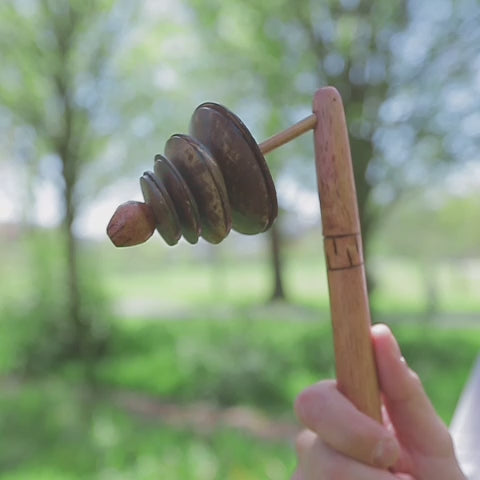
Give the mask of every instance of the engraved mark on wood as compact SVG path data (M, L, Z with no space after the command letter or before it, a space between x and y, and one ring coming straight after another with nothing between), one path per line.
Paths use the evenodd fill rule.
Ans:
M361 245L361 239L359 234L354 234L350 235L344 235L332 237L325 237L325 251L328 269L333 270L347 269L359 266L363 264L363 255Z

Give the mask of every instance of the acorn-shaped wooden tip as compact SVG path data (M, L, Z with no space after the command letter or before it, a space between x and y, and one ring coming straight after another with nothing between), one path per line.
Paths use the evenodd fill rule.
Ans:
M120 205L114 213L107 227L107 234L114 245L118 247L124 247L137 245L146 242L152 235L155 229L155 219L150 206L142 202L133 201L129 201Z

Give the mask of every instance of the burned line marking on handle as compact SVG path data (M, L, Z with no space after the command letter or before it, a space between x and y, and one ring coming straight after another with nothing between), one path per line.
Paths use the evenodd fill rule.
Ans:
M360 234L349 234L351 235L329 236L324 238L325 250L327 265L329 270L340 270L357 267L358 266L363 265L364 261L361 245L361 239Z

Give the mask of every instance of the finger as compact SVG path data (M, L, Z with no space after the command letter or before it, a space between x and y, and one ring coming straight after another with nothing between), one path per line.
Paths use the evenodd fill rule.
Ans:
M317 435L310 430L305 429L297 435L295 444L297 456L300 463L305 460L313 445L316 440Z
M291 480L306 480L301 470L301 465L305 465L310 451L317 437L314 433L309 430L305 429L297 435L295 443L296 450L298 461L298 467L294 473Z
M400 449L398 443L392 433L379 423L362 413L338 391L334 381L322 381L302 392L297 398L295 408L298 418L306 427L314 432L330 447L346 456L351 457L363 463L382 468L387 468L395 463L399 455Z
M299 465L302 480L336 480L341 479L350 480L398 480L398 477L386 470L373 467L357 461L340 453L329 446L321 439L317 437L310 447L309 451L304 453Z
M298 468L294 473L291 479L292 480L304 480L304 478L300 470Z
M438 416L428 397L425 392L417 374L408 367L397 343L393 335L387 326L379 324L372 327L372 335L376 356L380 387L383 393L385 406L398 438L401 444L409 445L409 449L419 450L426 454L449 454L452 448L451 441L447 428Z

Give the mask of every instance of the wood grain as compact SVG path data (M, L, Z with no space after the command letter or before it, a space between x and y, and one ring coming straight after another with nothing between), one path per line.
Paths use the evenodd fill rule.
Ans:
M380 396L375 362L370 332L370 313L364 266L360 224L347 128L342 101L339 92L334 87L326 87L317 91L314 98L313 109L317 119L314 135L315 157L323 230L335 351L337 380L339 389L352 401L360 411L381 422Z
M261 152L265 155L277 148L287 143L310 130L314 128L316 124L317 118L315 114L311 114L297 123L265 140L258 145Z

